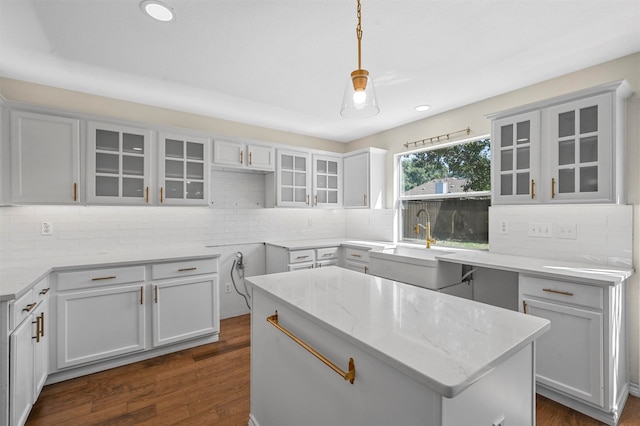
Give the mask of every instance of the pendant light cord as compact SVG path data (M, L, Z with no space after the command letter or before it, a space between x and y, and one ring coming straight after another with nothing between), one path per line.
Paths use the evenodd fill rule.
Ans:
M361 18L361 5L360 0L357 0L357 14L358 22L357 26L356 31L358 42L358 68L360 71L361 67L361 41L362 37Z

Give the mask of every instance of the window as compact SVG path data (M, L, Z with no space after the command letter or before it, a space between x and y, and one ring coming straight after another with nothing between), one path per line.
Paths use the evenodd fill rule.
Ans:
M431 237L435 239L438 246L460 247L478 249L488 249L488 209L490 205L490 161L491 155L489 138L481 138L433 147L400 155L397 163L400 168L399 197L399 240L403 242L426 244L426 222L430 224Z

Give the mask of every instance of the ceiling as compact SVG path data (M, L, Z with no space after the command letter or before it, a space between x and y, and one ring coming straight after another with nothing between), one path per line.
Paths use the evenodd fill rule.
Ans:
M369 70L374 80L381 112L370 119L345 119L338 114L348 74L357 67L356 0L163 0L176 12L176 19L168 23L156 22L141 12L138 0L0 0L0 75L11 78L333 140L346 142L609 60L640 51L640 0L362 0L362 67ZM419 103L433 106L427 113L413 110Z

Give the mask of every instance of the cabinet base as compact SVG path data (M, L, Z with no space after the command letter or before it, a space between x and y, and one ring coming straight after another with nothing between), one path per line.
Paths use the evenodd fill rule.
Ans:
M219 341L219 334L217 333L209 336L160 347L112 359L58 371L50 373L45 383L47 385L71 379L125 365L153 358L159 356Z
M536 384L536 392L541 395L577 411L602 422L611 426L616 426L619 420L627 400L629 393L628 385L626 385L621 393L619 398L615 405L616 409L611 412L606 412L601 409L595 407L566 396L540 384Z

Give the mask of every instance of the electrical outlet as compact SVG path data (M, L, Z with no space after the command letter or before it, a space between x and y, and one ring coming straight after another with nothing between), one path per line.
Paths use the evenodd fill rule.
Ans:
M41 235L48 236L53 235L53 226L52 222L42 222L41 225Z
M224 288L225 293L231 293L231 283L227 282L226 284L225 282L225 290Z
M528 236L531 237L549 238L553 238L553 225L550 223L529 223Z
M499 223L499 230L500 234L508 234L508 221L506 220L501 220Z
M577 239L577 224L559 224L557 228L557 239Z

